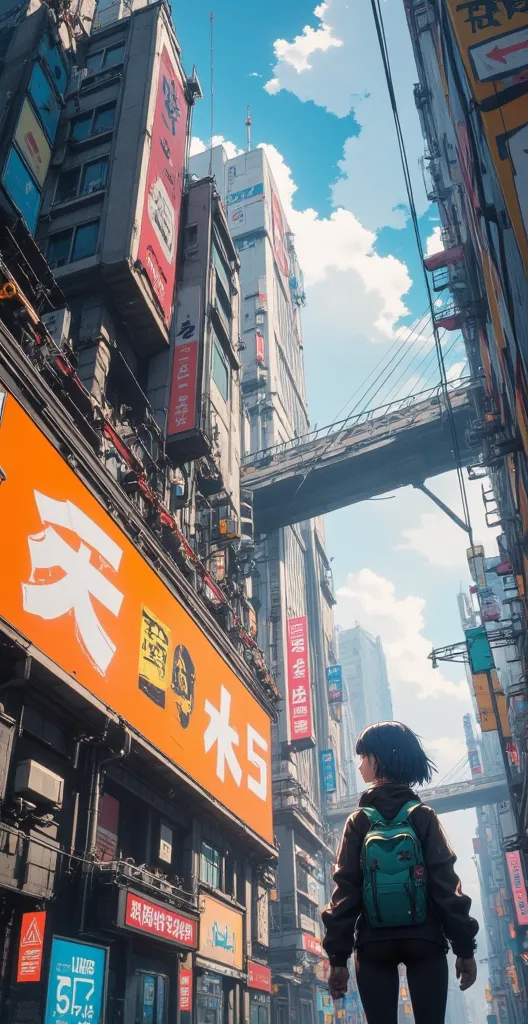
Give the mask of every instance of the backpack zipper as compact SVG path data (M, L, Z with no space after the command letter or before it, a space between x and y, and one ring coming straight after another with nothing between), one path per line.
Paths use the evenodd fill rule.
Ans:
M411 911L412 923L415 924L417 916L416 909L416 904L414 891L410 884L411 883L405 883L405 888L408 894L411 907Z
M371 882L375 909L378 921L382 922L382 918L379 905L377 886L376 873L376 869L371 867Z

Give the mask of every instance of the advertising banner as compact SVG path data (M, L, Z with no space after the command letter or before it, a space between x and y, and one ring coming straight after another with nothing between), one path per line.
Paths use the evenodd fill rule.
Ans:
M244 958L243 953L243 917L241 912L225 905L218 900L208 896L202 896L200 900L200 919L199 952L204 957L238 970L242 970Z
M323 956L323 951L320 940L314 935L307 933L302 933L302 947L307 952L317 956Z
M313 722L308 647L308 628L306 616L287 619L287 679L289 723L288 741L292 744L300 744L299 748L313 745Z
M338 665L332 665L327 667L326 671L327 683L327 691L329 703L342 703L343 699L343 689L342 666Z
M172 376L167 421L167 433L168 437L186 433L196 428L199 415L197 399L198 390L199 357L202 335L201 298L201 287L185 285L179 288L176 330L173 351Z
M123 926L143 932L191 949L197 948L198 930L198 924L197 920L164 905L147 900L139 894L128 891L126 897Z
M51 158L51 150L43 131L33 111L28 99L25 98L20 114L14 138L19 149L38 183L43 186Z
M323 792L327 794L336 792L337 784L335 758L334 751L331 749L320 751L320 758L321 776Z
M187 102L179 74L176 69L165 45L161 54L158 71L157 91L151 137L151 143L137 257L144 267L160 306L167 326L171 320L176 271L178 236L183 184L187 127Z
M288 284L289 278L289 261L286 237L286 231L280 202L276 193L272 190L271 195L272 217L272 243L276 262L289 294Z
M189 969L180 968L179 975L179 1007L181 1012L192 1012L193 1000L193 972Z
M22 915L17 972L17 983L32 982L40 982L46 917L46 911L26 913Z
M266 992L271 994L272 988L272 980L270 967L248 960L247 969L248 967L248 987Z
M0 464L7 476L0 488L0 555L2 567L0 614L69 675L118 714L188 777L191 783L211 795L266 841L273 843L270 755L270 719L200 627L11 394L7 394L0 429ZM33 453L30 465L19 457L22 450Z
M512 851L505 854L511 886L518 924L524 926L528 926L528 898L526 884L523 871L520 852L518 851Z
M45 1024L77 1024L80 1020L98 1024L102 1021L106 980L107 950L99 946L88 945L81 942L54 937L53 939L48 982Z

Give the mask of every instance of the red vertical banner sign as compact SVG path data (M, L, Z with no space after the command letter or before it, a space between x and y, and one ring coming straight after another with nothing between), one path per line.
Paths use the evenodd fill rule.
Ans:
M176 272L178 233L182 196L186 144L188 107L179 73L175 69L165 45L161 54L145 193L142 215L137 257L143 266L157 298L167 326L171 320Z
M172 437L186 433L196 428L198 413L199 355L202 333L201 304L201 290L199 286L184 286L179 289L178 305L173 352L173 358L169 405L167 419L167 436Z
M256 357L257 363L261 364L264 363L264 337L261 332L257 331L256 334Z
M179 972L179 1007L181 1012L192 1012L192 999L193 991L192 970L181 968Z
M30 982L40 982L46 917L46 911L24 913L22 917L18 957L17 978L17 983Z
M308 636L307 616L287 619L287 684L289 717L288 736L288 741L300 749L313 745L313 719L309 667Z

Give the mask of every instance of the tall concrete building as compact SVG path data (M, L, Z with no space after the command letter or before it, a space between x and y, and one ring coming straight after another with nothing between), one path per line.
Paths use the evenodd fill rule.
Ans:
M386 662L381 639L372 635L358 624L352 629L340 630L338 636L338 658L342 667L345 704L348 706L347 727L343 736L349 791L353 792L355 787L355 761L354 748L355 740L361 731L368 725L393 719L392 697L387 672ZM352 725L353 731L351 736L349 731Z
M247 422L242 397L239 260L213 180L187 183L186 160L192 105L201 94L196 74L186 74L171 13L166 3L42 3L0 1L0 560L0 1019L3 1024L78 1019L126 1024L239 1024L250 1020L269 1024L271 1012L268 895L277 888L271 781L271 725L276 716L277 690L255 638L256 619L251 586L254 557L251 497L241 486L240 465ZM308 888L306 917L313 927L319 892Z
M341 750L341 702L328 700L327 669L337 664L333 617L334 599L330 564L326 553L323 520L314 520L256 537L254 599L258 614L258 635L285 702L273 738L273 772L275 828L280 851L277 905L271 906L270 960L277 986L276 1021L282 1024L292 1020L302 1024L314 1022L324 993L318 909L328 896L330 867L334 858L324 823L324 806L335 801L344 786ZM293 239L266 154L260 148L229 159L221 146L190 159L190 172L198 177L212 173L226 208L227 221L240 257L242 389L249 419L248 456L266 459L268 449L307 432L309 425L304 376L301 313L304 300L301 270L298 266ZM251 487L251 475L247 473L244 486Z

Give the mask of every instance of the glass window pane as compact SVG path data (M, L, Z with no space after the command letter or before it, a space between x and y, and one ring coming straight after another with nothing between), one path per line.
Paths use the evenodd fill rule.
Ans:
M100 50L87 56L86 61L86 68L89 75L93 74L100 70L103 65L104 51Z
M55 196L55 202L64 202L77 196L79 183L80 171L80 167L63 171L59 176Z
M99 229L99 220L82 225L76 229L74 244L71 260L73 262L91 256L96 252Z
M218 850L203 840L201 844L200 875L201 881L216 888L219 888L220 882L220 854Z
M107 158L105 158L85 164L83 168L81 181L80 194L84 194L104 188L106 184L108 162Z
M228 297L230 296L230 276L225 263L215 244L213 244L212 251L214 265Z
M30 231L34 232L36 225L40 203L41 193L17 152L12 146L9 153L3 175L3 183L14 203L22 215Z
M102 107L95 111L92 132L94 134L98 134L112 129L114 125L116 108L115 104L109 104L108 106Z
M49 236L47 250L47 259L50 267L54 268L62 266L69 262L69 257L73 233L72 229Z
M39 64L35 64L29 86L29 92L42 124L50 141L54 141L60 114L60 105L46 76Z
M106 68L113 67L123 62L125 48L124 43L107 49L105 53L105 59L104 57L103 67Z
M223 399L227 402L229 395L229 370L226 359L219 341L215 336L213 342L213 350L212 373L213 380L218 388Z
M72 120L71 124L70 135L71 138L77 141L87 138L91 134L92 113L90 112Z

